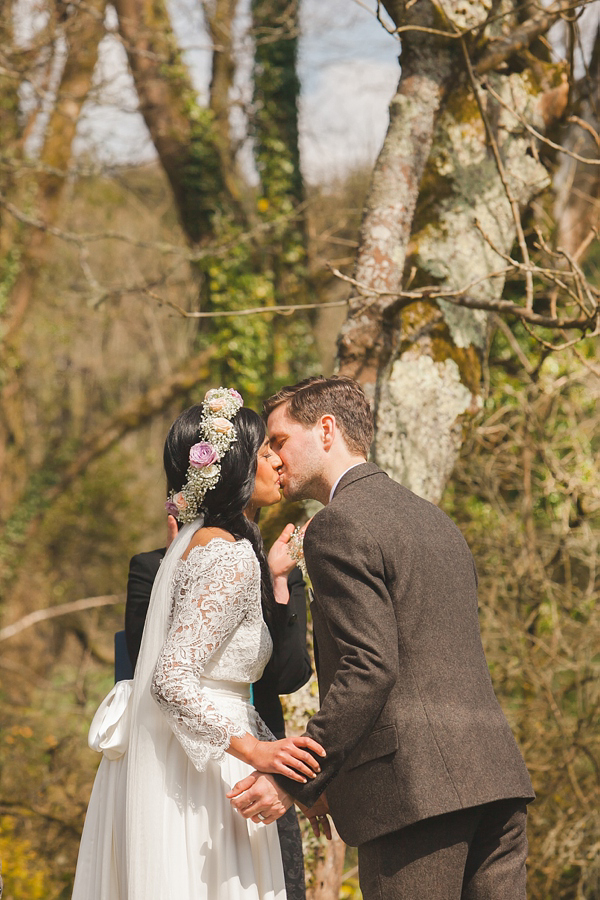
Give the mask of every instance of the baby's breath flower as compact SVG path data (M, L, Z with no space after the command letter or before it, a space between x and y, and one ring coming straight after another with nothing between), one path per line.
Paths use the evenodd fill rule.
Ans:
M304 535L304 529L297 527L294 530L287 544L289 555L299 566L304 576L308 575L305 562L303 545Z

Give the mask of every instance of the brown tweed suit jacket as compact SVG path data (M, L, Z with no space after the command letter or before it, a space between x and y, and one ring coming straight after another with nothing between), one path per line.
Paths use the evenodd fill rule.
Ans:
M306 531L304 551L314 591L313 616L321 708L308 724L307 733L326 747L327 757L317 778L303 786L277 775L277 779L294 796L309 807L326 788L332 816L342 839L354 846L422 819L504 798L534 796L528 773L508 724L495 697L480 638L476 592L477 579L473 557L457 526L439 509L395 482L374 464L366 463L351 469L341 480L330 504L317 514Z

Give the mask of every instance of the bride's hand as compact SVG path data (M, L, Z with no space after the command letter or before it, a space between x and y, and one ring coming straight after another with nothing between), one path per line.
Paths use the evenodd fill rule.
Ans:
M295 567L296 563L289 554L287 545L294 530L294 525L290 523L286 525L279 537L274 543L268 555L268 562L273 580L274 594L276 602L282 605L286 605L289 601L289 591L287 581L287 577L291 570Z
M287 545L295 527L292 523L288 523L285 527L271 548L268 555L268 562L273 578L285 577L289 574L296 564L289 554Z
M305 783L320 771L320 764L313 754L322 757L326 755L325 750L315 741L306 735L275 741L256 741L256 745L251 752L251 763L259 772L284 775L295 781Z

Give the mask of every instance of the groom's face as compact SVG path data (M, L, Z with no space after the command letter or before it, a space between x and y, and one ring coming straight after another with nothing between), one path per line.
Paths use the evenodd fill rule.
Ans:
M286 404L282 404L273 410L268 419L268 428L271 447L281 460L280 481L284 496L290 500L310 499L318 496L314 490L321 480L323 464L322 451L322 444L319 438L319 426L313 428L305 426L289 418L286 411Z

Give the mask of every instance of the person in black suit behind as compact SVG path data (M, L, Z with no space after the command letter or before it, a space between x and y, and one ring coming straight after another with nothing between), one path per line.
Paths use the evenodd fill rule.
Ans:
M306 643L306 610L305 587L300 569L296 566L288 576L289 599L287 603L277 603L272 626L273 652L260 680L253 685L253 701L259 714L277 739L285 738L285 724L279 695L292 693L307 683L311 674L311 665ZM162 548L134 555L130 561L125 616L125 638L128 656L133 670L137 661L153 583L166 550ZM304 900L305 894L302 843L297 817L293 807L277 822L283 862L288 900ZM169 529L176 531L176 521L169 516Z

